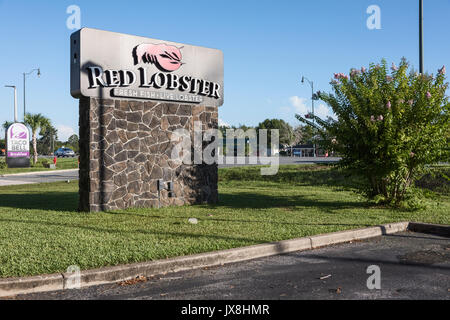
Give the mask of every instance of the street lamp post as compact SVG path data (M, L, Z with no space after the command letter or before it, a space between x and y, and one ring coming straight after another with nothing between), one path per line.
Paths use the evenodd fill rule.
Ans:
M24 109L24 118L25 120L26 110L26 76L31 74L35 71L37 71L37 75L39 78L41 74L40 69L41 68L36 68L38 69L34 69L27 73L23 73L23 91Z
M423 74L424 72L424 53L423 34L423 0L419 0L419 58L420 62L419 63L420 69L420 73Z
M302 77L301 83L303 84L305 81L306 80L310 84L312 92L311 99L312 103L312 107L313 125L313 132L315 132L315 125L314 108L314 83L307 78L303 76ZM316 146L314 141L313 145L313 149L314 157L316 156ZM313 138L314 140L314 135Z
M14 122L18 122L17 105L17 91L16 86L10 85L5 85L5 87L13 88L14 90Z

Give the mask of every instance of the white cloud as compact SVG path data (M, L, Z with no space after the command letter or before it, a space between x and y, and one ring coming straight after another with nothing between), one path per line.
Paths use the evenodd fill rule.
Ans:
M307 99L296 96L293 96L289 98L291 104L294 108L297 114L304 116L313 110L311 105L307 105ZM333 118L336 119L336 117L330 108L323 104L322 104L317 105L316 103L314 110L315 115L325 120L328 116Z
M330 117L334 119L337 119L336 116L331 109L327 106L323 104L319 104L318 106L315 106L315 114L320 117L320 118L325 120L328 117Z
M219 126L231 127L229 123L228 125L228 123L223 121L223 120L219 118L218 123Z
M296 96L293 96L289 98L291 104L294 108L296 113L297 113L303 116L309 112L311 108L306 105L307 99Z
M73 135L73 134L77 134L78 135L73 128L65 125L64 125L61 124L56 126L57 132L57 134L59 141L67 141L69 137Z

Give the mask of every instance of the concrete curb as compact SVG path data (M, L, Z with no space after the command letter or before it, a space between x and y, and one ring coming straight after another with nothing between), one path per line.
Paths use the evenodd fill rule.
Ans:
M24 176L38 174L52 174L60 172L75 172L79 170L80 169L67 169L59 170L55 169L55 170L42 171L38 171L22 173L10 174L6 174L0 175L0 177L9 177L20 176Z
M52 291L65 289L63 287L63 276L60 274L52 274L50 275L44 275L28 277L20 278L11 278L5 279L0 280L0 297L21 294L25 294L39 292Z
M314 236L310 237L312 249L316 248L340 243L366 239L381 236L385 234L391 234L407 230L408 228L409 222L400 222L398 223L394 223L361 229L351 230L319 235Z
M320 247L358 240L366 239L408 230L412 226L414 231L428 228L432 231L443 227L450 231L450 226L427 225L418 223L399 222L361 229L343 231L301 238L251 246L192 255L168 259L131 264L81 271L81 287L110 283L131 279L140 276L148 276L214 266L298 251L308 250ZM68 288L73 278L73 273L65 273L21 278L0 279L0 297L37 292L61 290Z

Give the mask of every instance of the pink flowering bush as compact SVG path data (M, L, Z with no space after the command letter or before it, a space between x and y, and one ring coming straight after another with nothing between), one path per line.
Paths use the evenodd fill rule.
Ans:
M337 116L337 120L316 118L317 128L323 139L322 143L325 150L333 150L342 155L341 165L364 177L366 182L364 190L368 196L374 197L384 203L399 205L408 199L409 191L415 180L424 173L427 165L449 160L449 144L446 136L449 131L450 117L449 109L450 105L446 92L448 84L445 80L445 67L439 70L436 76L416 74L408 71L408 64L404 58L398 67L394 63L390 69L384 60L378 65L373 64L367 69L363 67L356 73L353 68L349 77L341 73L336 73L332 84L334 94L319 93L319 97L331 107ZM313 125L312 121L296 115L300 121Z

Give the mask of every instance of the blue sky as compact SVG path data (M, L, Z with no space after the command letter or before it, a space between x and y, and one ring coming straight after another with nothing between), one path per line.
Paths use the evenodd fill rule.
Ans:
M294 125L298 124L294 117L295 112L304 113L310 106L310 86L300 84L302 74L314 81L316 90L330 91L329 82L334 72L349 72L350 68L365 66L382 58L398 63L403 55L418 69L418 0L313 0L278 0L166 1L41 1L0 0L0 37L1 41L0 78L0 122L13 119L13 97L11 89L3 88L6 83L18 85L19 119L23 117L23 96L22 73L37 67L41 68L42 76L31 75L27 79L27 111L35 113L40 112L48 116L59 130L59 137L64 139L74 132L78 134L78 101L70 97L69 64L69 37L73 31L66 27L68 5L78 5L81 10L81 26L221 49L224 53L225 65L225 103L219 110L219 118L225 123L255 125L267 118L282 118ZM434 73L443 65L450 66L450 19L450 0L425 0L425 70ZM378 5L381 10L381 30L369 30L365 24L369 15L365 10L371 5ZM327 115L330 110L320 102L316 110L320 114Z

